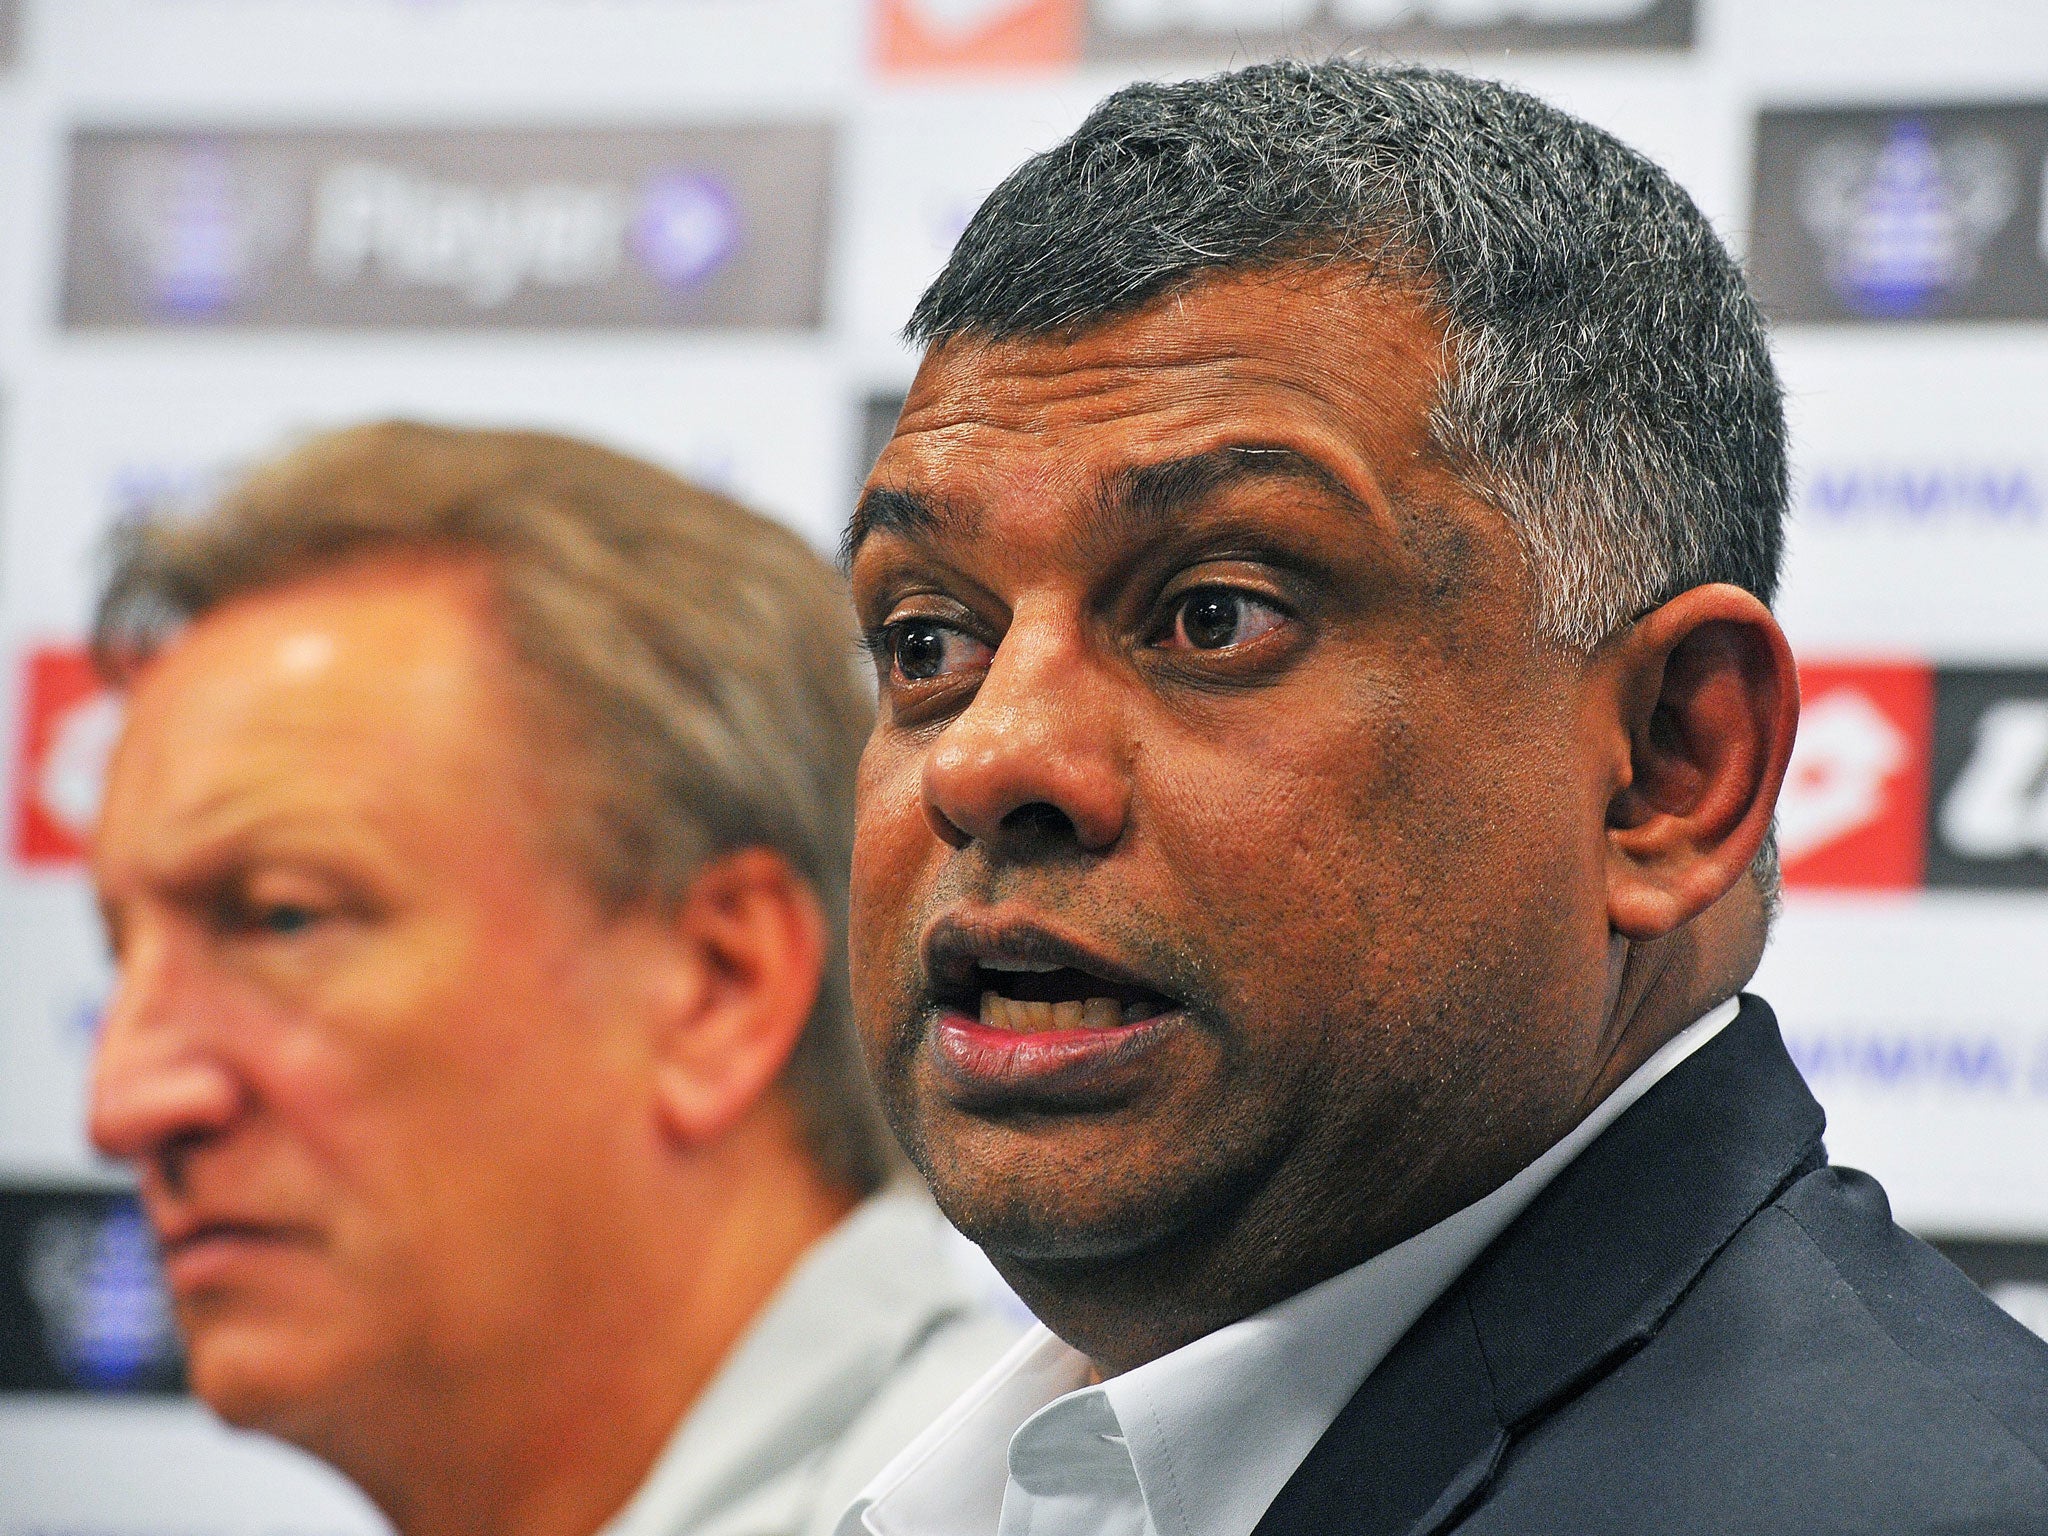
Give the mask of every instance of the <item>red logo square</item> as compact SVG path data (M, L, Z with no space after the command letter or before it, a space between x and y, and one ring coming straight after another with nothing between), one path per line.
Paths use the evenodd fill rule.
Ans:
M1924 883L1935 677L1929 665L1898 662L1803 662L1800 667L1802 706L1799 733L1778 806L1778 835L1785 885L1790 888L1909 889Z
M15 772L14 847L17 859L26 866L75 864L87 857L107 761L121 729L121 698L102 682L83 646L37 648L24 656L22 723Z

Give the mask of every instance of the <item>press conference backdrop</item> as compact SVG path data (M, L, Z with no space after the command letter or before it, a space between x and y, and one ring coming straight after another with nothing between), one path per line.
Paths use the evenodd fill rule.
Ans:
M1121 80L1334 48L1447 61L1525 84L1619 133L1673 170L1746 257L1774 320L1795 429L1797 500L1782 613L1802 660L1806 716L1780 819L1788 898L1761 981L1830 1117L1835 1157L1881 1175L1903 1221L1941 1242L2014 1310L2048 1330L2048 4L2015 0L0 0L0 1382L0 1532L332 1536L380 1528L358 1498L304 1458L216 1426L187 1399L146 1224L81 1135L82 1081L109 974L80 859L120 710L80 651L104 536L127 518L199 505L239 466L321 426L394 413L585 432L734 491L829 547L912 368L894 333L983 192Z

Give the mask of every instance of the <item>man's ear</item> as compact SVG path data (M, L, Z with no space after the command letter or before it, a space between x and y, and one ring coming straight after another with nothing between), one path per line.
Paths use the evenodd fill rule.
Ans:
M685 1146L704 1146L720 1138L758 1102L779 1076L809 1018L820 986L827 942L827 923L816 893L783 855L765 848L747 848L705 864L668 918L670 936L689 978L671 994L657 1040L656 1093L658 1110L669 1133Z
M1715 584L1690 589L1651 612L1611 643L1614 649L1597 664L1614 668L1612 693L1626 750L1606 812L1608 913L1612 930L1629 940L1648 941L1671 932L1705 910L1743 878L1767 835L1795 736L1799 704L1795 667L1788 642L1767 608L1753 595L1733 585Z

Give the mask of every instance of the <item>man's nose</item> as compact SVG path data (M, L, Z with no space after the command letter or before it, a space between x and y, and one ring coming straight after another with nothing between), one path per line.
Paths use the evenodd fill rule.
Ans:
M1130 782L1123 748L1116 680L1070 628L1064 634L1057 622L1027 623L1020 612L1003 639L971 703L945 729L925 758L922 788L927 815L940 837L958 847L975 840L993 846L1052 837L1093 853L1106 850L1122 837L1130 809Z
M242 1098L236 1075L210 1046L200 1023L204 1005L192 966L161 941L139 936L129 944L97 1039L91 1079L88 1127L92 1143L107 1156L129 1160L148 1159L173 1145L197 1143L229 1126Z

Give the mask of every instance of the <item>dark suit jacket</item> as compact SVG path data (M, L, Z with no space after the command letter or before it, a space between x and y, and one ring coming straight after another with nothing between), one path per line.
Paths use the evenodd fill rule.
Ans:
M1833 1533L2048 1533L2048 1346L2007 1317L1939 1254L1893 1225L1884 1192L1868 1175L1829 1166L1820 1140L1825 1119L1786 1052L1768 1006L1747 997L1737 1019L1647 1093L1584 1151L1400 1342L1359 1390L1262 1519L1256 1536L1509 1536L1712 1533L1720 1536L1829 1536Z

